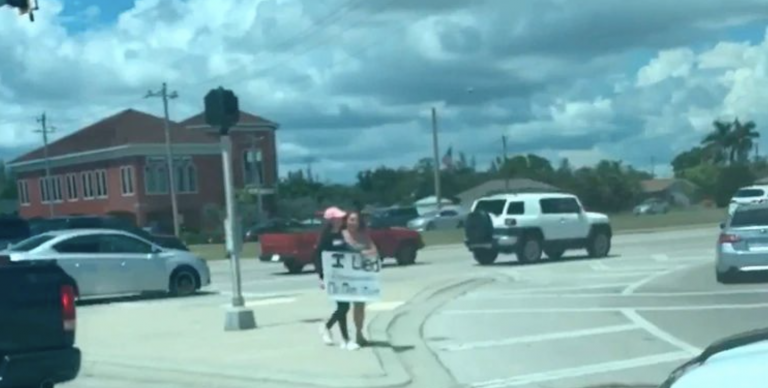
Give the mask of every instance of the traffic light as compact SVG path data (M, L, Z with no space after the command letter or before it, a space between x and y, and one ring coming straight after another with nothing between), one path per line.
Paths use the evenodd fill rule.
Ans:
M230 128L238 123L240 114L238 97L230 90L219 87L208 92L204 98L205 112L205 120L208 125L219 128L221 135L227 135Z
M0 0L0 6L5 5L18 9L19 15L23 15L28 14L31 21L34 21L34 16L33 11L39 9L37 2L37 0Z

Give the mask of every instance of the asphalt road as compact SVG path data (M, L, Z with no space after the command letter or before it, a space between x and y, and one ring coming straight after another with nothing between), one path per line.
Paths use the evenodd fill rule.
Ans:
M447 303L427 320L423 329L424 338L442 363L460 384L474 388L530 387L553 388L577 388L613 383L657 385L675 367L715 340L734 333L765 326L768 321L768 286L756 283L723 286L714 281L714 246L717 230L618 236L614 241L613 257L600 260L578 260L578 254L570 260L524 265L509 263L493 266L499 274L507 277L470 292Z

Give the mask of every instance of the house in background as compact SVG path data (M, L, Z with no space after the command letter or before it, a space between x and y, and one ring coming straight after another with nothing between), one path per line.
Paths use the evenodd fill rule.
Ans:
M18 176L19 215L26 218L74 215L112 215L128 218L140 226L157 225L163 230L172 231L172 215L166 155L163 118L129 108L48 144L48 151L51 176L46 185L45 174L46 162L42 146L10 162L9 166ZM190 230L219 229L221 213L225 202L219 137L204 129L202 115L197 115L179 123L172 122L170 126L174 175L181 226ZM272 212L275 206L274 190L278 178L275 132L279 124L242 111L239 125L231 129L234 184L237 189L255 185L255 171L261 170L261 185L265 210Z
M518 178L509 180L501 179L491 180L459 194L457 196L462 207L469 209L476 200L486 196L508 192L513 193L538 192L561 192L562 190L554 186L541 182L525 178Z
M666 201L672 205L676 206L685 207L689 206L697 201L697 194L698 188L688 180L682 179L668 178L670 179L652 179L641 181L641 188L644 199L654 198Z

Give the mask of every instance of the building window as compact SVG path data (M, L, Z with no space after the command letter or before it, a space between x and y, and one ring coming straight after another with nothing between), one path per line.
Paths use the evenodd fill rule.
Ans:
M167 163L165 158L160 157L156 158L147 158L147 163L144 168L145 176L145 184L147 194L164 194L168 193L168 184ZM197 182L196 169L190 157L176 157L173 164L174 170L174 181L177 193L197 193Z
M248 149L243 152L243 161L244 181L246 185L255 185L258 181L258 185L263 186L264 182L264 170L261 150Z
M18 194L19 200L21 205L29 205L30 203L29 195L28 184L26 180L20 180L17 182L18 190Z
M134 170L133 166L124 166L120 168L121 184L121 192L123 196L129 196L135 194L134 183Z
M95 173L95 185L96 191L95 193L97 198L107 198L108 194L107 171L105 170L96 170Z
M69 201L74 201L78 200L79 196L77 182L77 174L66 174L66 181L67 197Z
M61 176L52 176L47 178L46 177L40 178L40 184L41 202L44 203L57 202L61 202L63 198L62 193Z
M93 199L94 197L93 172L88 171L81 173L81 179L83 195L83 199Z

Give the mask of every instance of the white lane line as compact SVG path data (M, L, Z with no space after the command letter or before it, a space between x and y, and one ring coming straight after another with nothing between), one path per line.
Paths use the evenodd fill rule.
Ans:
M670 306L635 306L613 307L595 307L551 308L523 308L501 309L450 310L437 313L440 315L461 315L488 314L553 313L591 313L614 312L620 312L624 309L629 309L639 311L694 311L717 310L738 310L768 308L768 303L755 303L753 304L729 305L730 304L691 306L693 305Z
M484 341L441 346L439 349L447 352L469 350L502 346L549 341L563 339L569 339L589 336L622 332L641 329L641 327L634 324L626 324L624 325L617 325L561 332L524 336L498 340Z
M256 300L252 301L250 300L246 300L245 303L247 307L254 306L264 306L280 304L286 304L294 302L297 298L287 297L281 298L275 298ZM226 304L222 304L221 307L230 307L232 306L231 302Z
M490 291L474 292L466 295L464 298L470 299L479 298L506 298L511 296L516 297L520 295L527 295L535 293L546 292L575 291L580 291L600 289L626 287L629 283L611 283L609 284L602 284L582 286L552 287L536 287L524 289L508 291L497 291L499 292Z
M591 375L618 371L689 359L690 355L686 352L670 352L661 354L609 362L588 365L579 367L567 368L500 379L470 384L470 388L500 388L520 386L526 386L534 384L571 378L576 378Z
M680 339L655 325L641 316L636 311L629 309L622 309L621 312L624 316L636 325L655 337L683 351L688 352L691 356L695 356L701 353L702 350Z
M593 268L593 270L600 272L608 272L612 273L623 272L640 272L649 273L662 271L670 269L670 265L645 265L641 266L604 266L601 268Z
M664 298L704 296L719 296L742 295L756 295L768 293L768 289L752 289L750 290L733 290L711 291L692 291L670 292L644 292L625 295L618 293L541 293L537 294L531 293L519 293L499 296L500 298L517 299L544 298L624 298L641 297Z
M654 274L647 277L629 285L620 293L623 295L628 295L634 293L638 289L660 278L668 275L680 270L685 269L691 267L691 265L681 265L683 266L678 266L665 271Z
M404 301L389 301L387 302L379 302L371 303L366 306L366 310L371 311L390 311L395 309L399 307L405 303Z
M590 267L595 270L610 270L610 268L602 262L600 261L596 261L598 262L590 263Z

